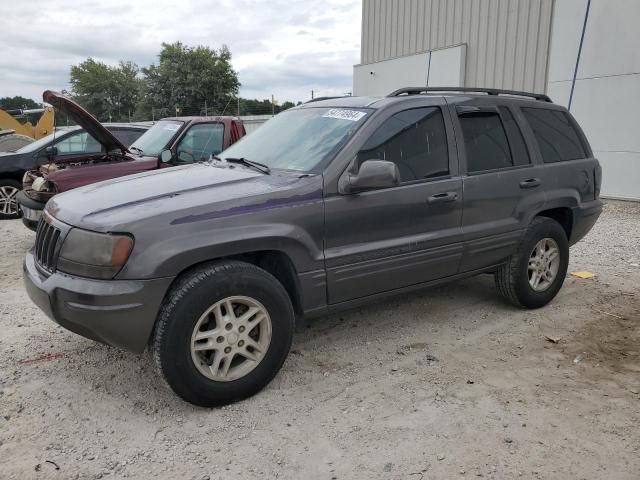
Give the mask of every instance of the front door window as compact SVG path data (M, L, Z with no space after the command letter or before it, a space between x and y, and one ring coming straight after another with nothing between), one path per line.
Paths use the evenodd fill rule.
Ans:
M180 141L177 148L177 158L180 163L189 163L203 160L207 160L212 156L218 155L223 149L223 141L224 125L217 123L215 124L201 124L192 126L186 133Z
M444 120L440 107L426 107L402 111L392 116L375 131L365 143L358 153L358 165L367 160L384 160L393 162L398 166L401 182L411 182L449 175L449 165L448 148Z

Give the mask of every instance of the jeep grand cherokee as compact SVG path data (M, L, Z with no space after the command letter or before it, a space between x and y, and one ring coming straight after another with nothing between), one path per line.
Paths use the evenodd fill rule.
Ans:
M309 103L283 112L215 158L185 166L158 170L84 187L51 198L38 228L35 247L27 254L24 266L26 286L31 299L55 321L78 334L139 353L149 348L163 378L176 393L191 403L206 406L225 404L255 394L277 374L289 352L296 320L370 302L374 299L485 272L493 273L498 290L513 306L538 309L552 300L563 284L569 259L569 246L579 241L595 223L602 209L599 197L601 170L582 131L568 111L543 95L491 90L405 88L384 98L338 98Z

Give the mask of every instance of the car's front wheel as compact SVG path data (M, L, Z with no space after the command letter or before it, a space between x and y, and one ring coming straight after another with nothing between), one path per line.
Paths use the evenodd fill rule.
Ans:
M254 265L237 261L211 263L180 278L170 292L161 309L152 342L151 350L161 374L173 391L186 400L196 405L208 407L223 405L251 396L268 384L281 368L290 349L294 327L294 312L288 294L275 277Z
M529 226L516 253L503 265L499 267L495 274L495 283L502 296L515 306L526 308L539 308L550 302L560 290L565 278L569 260L569 248L567 235L563 227L553 219L545 217L536 217Z
M0 179L0 219L10 219L19 218L20 214L20 209L17 200L17 195L23 186L17 181L9 179Z

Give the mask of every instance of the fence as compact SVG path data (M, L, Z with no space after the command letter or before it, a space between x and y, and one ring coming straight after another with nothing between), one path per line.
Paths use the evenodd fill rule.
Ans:
M272 99L261 100L238 98L232 98L213 103L204 101L189 105L176 106L148 105L138 107L136 111L106 113L90 112L104 122L126 122L157 121L163 118L172 117L199 116L236 116L243 120L247 133L254 131L270 118L284 110L296 105L288 101L280 103ZM56 111L56 124L59 126L75 124L67 116Z
M231 105L227 108L221 109L208 108L206 104L196 106L172 108L153 108L150 120L155 121L168 117L193 116L236 116L242 120L247 133L251 133L276 114L283 109L274 109L271 107L252 108L250 114L241 115L237 115L237 105Z

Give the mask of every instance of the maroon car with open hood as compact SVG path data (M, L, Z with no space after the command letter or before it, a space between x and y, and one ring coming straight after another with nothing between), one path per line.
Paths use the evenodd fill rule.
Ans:
M56 194L82 186L141 172L206 160L218 154L245 135L245 128L237 117L184 117L166 118L159 121L129 147L125 146L90 114L72 100L58 93L45 91L42 99L64 113L88 132L87 141L96 140L95 153L88 153L85 145L65 145L64 151L54 147L47 151L48 162L27 172L23 180L23 191L18 194L18 200L23 216L23 222L28 228L35 230L47 201Z

